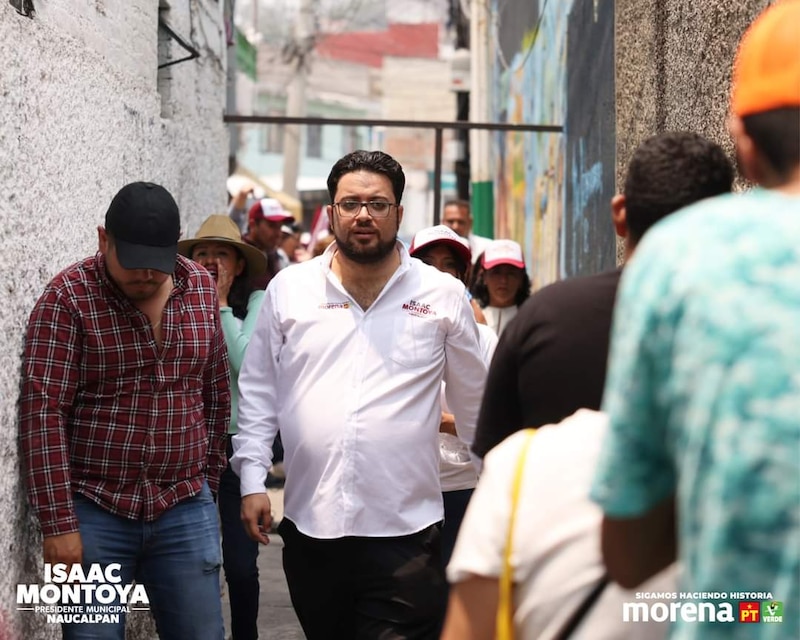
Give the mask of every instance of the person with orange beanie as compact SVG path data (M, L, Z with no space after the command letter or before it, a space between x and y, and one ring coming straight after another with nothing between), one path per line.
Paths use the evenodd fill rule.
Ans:
M796 463L800 444L800 99L800 0L786 0L772 4L749 28L740 43L734 69L729 126L742 174L760 187L743 194L721 196L698 203L669 218L648 233L622 276L617 302L603 408L610 418L609 430L591 494L604 512L602 543L604 561L612 580L631 589L676 559L682 564L680 611L674 619L671 638L690 639L800 638L800 466ZM683 616L688 603L698 612L709 603L705 616Z

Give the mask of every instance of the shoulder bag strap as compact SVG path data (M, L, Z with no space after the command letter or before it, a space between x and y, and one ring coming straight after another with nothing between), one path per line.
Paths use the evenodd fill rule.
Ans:
M536 429L526 429L527 436L518 457L512 481L511 508L499 584L498 606L496 624L496 640L513 640L514 636L513 570L511 559L513 544L513 535L528 449L537 431ZM610 579L605 573L552 640L567 640L580 624L604 591Z
M609 576L605 573L603 576L559 631L553 638L553 640L567 640L586 616L605 589L609 582Z
M513 616L514 612L513 593L513 568L511 562L511 557L513 545L513 534L515 525L517 509L527 455L529 447L536 433L536 429L529 429L525 431L527 436L518 457L512 482L511 505L509 520L500 578L496 627L496 640L513 640L514 634Z

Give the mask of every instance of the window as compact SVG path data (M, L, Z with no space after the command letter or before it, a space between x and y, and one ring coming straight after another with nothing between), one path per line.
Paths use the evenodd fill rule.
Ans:
M312 158L322 158L322 124L309 124L306 128L306 156Z
M343 147L343 155L362 148L361 138L359 130L357 126L349 125L344 125L342 129Z

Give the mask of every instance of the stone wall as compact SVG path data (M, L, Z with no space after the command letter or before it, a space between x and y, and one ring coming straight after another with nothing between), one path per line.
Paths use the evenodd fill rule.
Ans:
M698 132L719 143L733 156L733 149L726 127L732 66L738 41L748 25L770 2L766 0L702 0L617 0L615 8L616 84L616 147L617 183L619 187L631 154L641 141L654 134L671 130L689 130Z
M158 3L147 0L48 0L35 0L36 13L30 19L17 14L7 1L0 4L0 263L3 273L0 331L5 341L0 364L0 508L0 640L34 640L60 637L59 626L46 624L42 616L16 610L16 584L38 581L41 571L41 540L22 488L17 431L17 401L23 337L28 315L45 284L63 267L97 250L97 231L111 198L124 183L148 179L166 185L181 207L184 230L192 234L208 214L225 210L228 136L222 120L225 97L225 47L221 3L216 0L171 0L162 14L175 31L201 53L198 59L170 66L168 72L158 73L159 56L175 58L187 55L173 42L159 46ZM129 638L148 638L154 635L148 619L129 623Z

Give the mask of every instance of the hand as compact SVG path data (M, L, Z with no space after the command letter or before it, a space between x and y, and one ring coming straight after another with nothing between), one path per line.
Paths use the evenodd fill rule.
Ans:
M254 191L253 186L245 186L237 192L233 199L233 206L237 209L241 210L245 208L248 198L253 195Z
M476 300L472 299L470 302L476 322L479 324L487 325L488 323L484 313L482 309Z
M442 412L439 430L440 433L445 433L457 436L455 425L455 419L453 414L449 413Z
M233 273L224 267L222 261L218 258L216 259L217 275L216 284L217 288L219 303L222 308L228 306L228 296L230 292L234 277Z
M48 536L43 537L43 550L44 562L50 564L63 563L70 567L74 564L80 564L82 561L82 541L79 531L67 534Z
M271 523L271 504L267 493L256 493L242 497L241 504L241 519L246 531L251 539L265 545L270 542L267 536Z

